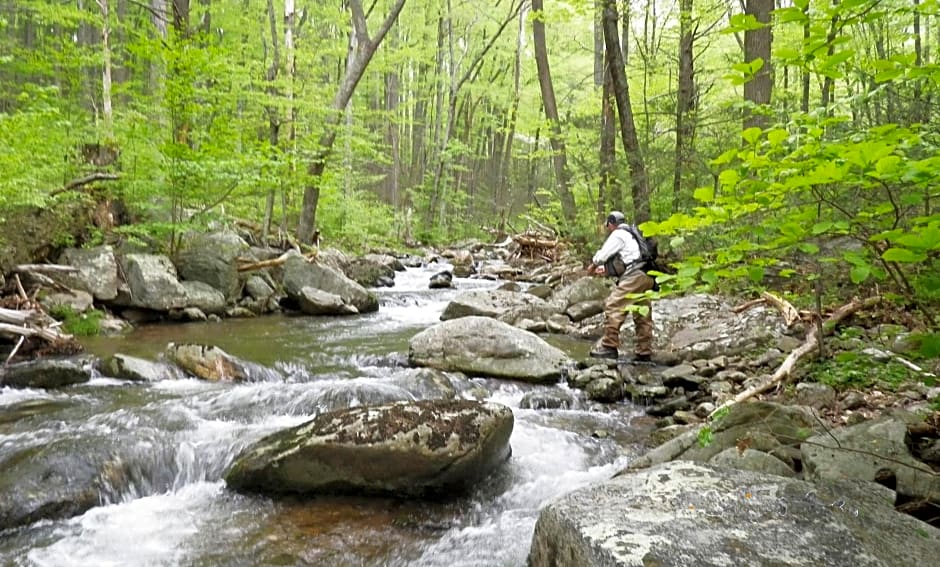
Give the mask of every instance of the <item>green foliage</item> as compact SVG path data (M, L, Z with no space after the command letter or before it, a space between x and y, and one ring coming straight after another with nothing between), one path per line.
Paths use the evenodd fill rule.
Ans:
M711 427L707 424L702 426L698 433L697 437L697 441L700 447L705 448L709 446L713 441L713 433Z
M99 334L100 330L100 323L104 316L104 312L94 309L89 310L83 313L77 313L70 305L58 305L50 309L50 315L56 319L63 322L62 329L68 333L77 336L94 336Z
M839 390L844 389L882 387L894 390L903 383L916 378L910 369L895 361L879 362L866 355L853 352L842 352L833 358L816 362L809 367L807 373L817 382L829 385Z

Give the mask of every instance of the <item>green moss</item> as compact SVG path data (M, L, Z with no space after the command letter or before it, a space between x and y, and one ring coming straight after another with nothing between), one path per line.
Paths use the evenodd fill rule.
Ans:
M905 366L893 360L885 362L878 361L869 356L851 352L847 352L830 359L815 363L807 373L817 382L829 385L838 390L856 388L884 387L893 390L905 382L914 379L911 370Z
M77 313L71 306L63 305L53 307L50 311L50 315L63 322L62 329L68 333L77 336L94 336L99 334L100 330L100 323L105 314L101 311L92 309L83 313Z

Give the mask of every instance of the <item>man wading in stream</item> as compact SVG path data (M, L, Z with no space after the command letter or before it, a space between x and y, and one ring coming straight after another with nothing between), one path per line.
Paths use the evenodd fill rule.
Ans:
M648 248L645 242L641 244L638 239L643 237L636 229L625 223L624 214L614 210L607 217L605 227L609 235L601 248L597 251L587 269L589 274L617 278L617 283L605 302L605 321L603 337L591 351L590 356L597 358L617 359L620 342L620 329L626 319L626 308L634 303L646 307L646 315L634 310L633 317L635 328L635 362L649 362L652 352L652 309L649 300L635 300L626 298L630 294L641 293L655 288L655 280L644 272L651 261ZM641 249L646 251L646 259Z

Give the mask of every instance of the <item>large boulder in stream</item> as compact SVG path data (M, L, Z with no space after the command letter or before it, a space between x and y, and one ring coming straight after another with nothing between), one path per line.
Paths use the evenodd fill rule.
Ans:
M470 374L513 379L536 383L553 383L558 381L564 368L573 363L565 353L549 344L535 334L487 317L471 316L442 322L415 335L410 342L409 359L412 364L440 369L446 371L458 371Z
M886 488L858 481L827 481L816 484L777 476L686 462L672 462L573 491L543 508L535 528L528 563L531 567L562 565L618 566L651 565L768 565L787 566L820 565L848 567L933 564L940 550L940 530L893 509L893 493Z
M237 491L283 493L330 493L381 494L403 497L438 495L468 488L491 472L510 456L509 440L513 427L513 416L510 408L497 404L459 400L411 402L343 409L323 414L302 425L279 432L262 439L239 456L225 478L229 486Z
M61 439L53 442L18 450L0 457L0 531L29 524L41 520L63 519L78 515L100 504L113 487L123 485L128 472L121 461L110 454L107 441L99 439L95 441L70 439Z
M346 303L355 307L359 313L365 313L377 311L379 306L377 297L360 285L339 271L320 263L311 263L298 254L290 256L284 264L283 273L283 284L288 297L300 302L299 298L304 288L310 287L339 296Z
M57 276L64 284L74 289L86 291L99 301L109 301L115 299L118 294L119 277L116 258L112 246L100 246L87 249L70 248L63 251L59 259L59 263L72 266L78 270L74 273Z
M91 379L93 358L84 356L77 357L39 359L9 365L0 369L0 386L24 388L57 388L87 382Z

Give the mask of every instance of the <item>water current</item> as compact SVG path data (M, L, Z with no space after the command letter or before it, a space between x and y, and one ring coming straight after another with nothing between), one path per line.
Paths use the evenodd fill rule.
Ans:
M534 390L567 389L567 385L535 386L515 382L453 376L462 397L480 396L511 407L515 417L511 459L470 494L434 502L345 497L279 498L238 494L227 489L222 476L240 451L267 434L306 421L328 409L380 400L419 399L424 393L406 388L408 339L437 321L446 304L463 290L498 286L494 281L457 279L452 290L428 290L428 280L442 265L397 273L395 288L379 289L380 311L355 317L269 317L208 323L141 327L126 337L88 340L87 349L101 357L116 352L156 360L169 342L214 344L239 358L267 366L279 379L241 384L218 384L186 378L134 384L100 375L88 383L59 390L0 389L0 414L29 402L42 409L24 419L0 422L0 460L25 448L65 442L76 469L99 453L121 462L131 477L101 490L99 505L72 519L42 521L0 534L0 565L62 567L319 565L524 566L539 510L551 500L584 485L611 477L637 452L642 436L635 425L642 412L628 404L600 405L583 400L577 391L575 408L562 410L521 409L522 396ZM590 347L586 342L547 336L548 340L579 359Z

